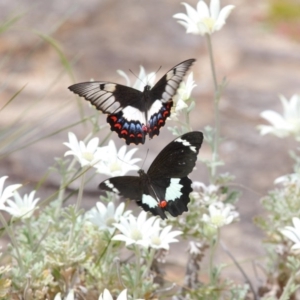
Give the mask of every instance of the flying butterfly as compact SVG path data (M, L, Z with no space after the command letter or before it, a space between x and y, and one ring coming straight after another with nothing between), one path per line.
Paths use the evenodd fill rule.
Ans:
M138 172L139 176L121 176L108 179L99 184L99 188L106 191L114 192L132 200L136 200L137 204L142 207L145 211L149 211L154 215L158 215L163 219L167 218L165 212L169 212L174 217L181 215L184 211L188 211L187 204L190 202L189 195L192 190L191 185L192 181L186 176L193 170L203 139L203 134L197 131L193 131L185 134L175 139L164 148L153 161L147 173L141 169Z
M111 125L111 130L117 132L118 136L125 139L127 146L131 143L138 144L144 144L147 133L150 138L159 134L160 128L165 125L166 118L170 116L173 103L172 97L175 95L180 84L189 68L196 59L189 59L180 63L167 72L152 88L147 84L142 92L136 89L126 86L114 83L102 81L86 82L75 84L69 87L71 91L87 100L99 110L107 114L107 122Z

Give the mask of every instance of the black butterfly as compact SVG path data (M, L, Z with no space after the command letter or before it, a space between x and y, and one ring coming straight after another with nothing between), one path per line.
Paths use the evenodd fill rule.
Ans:
M189 59L178 64L169 71L156 83L152 89L149 85L146 85L143 92L126 86L104 81L86 82L75 84L69 87L70 90L89 101L99 110L104 113L108 114L107 121L110 125L112 131L117 131L119 138L124 138L127 144L133 143L135 144L144 143L147 133L150 138L159 134L159 130L165 123L166 118L170 116L171 110L173 103L172 98L176 93L179 86L184 76L189 68L196 59Z
M191 185L191 181L187 176L194 168L198 153L203 140L203 133L195 131L184 134L177 138L167 145L158 155L151 165L146 174L141 168L138 172L140 177L134 176L121 176L111 178L100 183L99 188L103 190L114 192L132 200L136 200L138 205L142 207L145 211L149 211L154 215L158 215L163 219L167 218L164 211L168 211L171 215L175 217L183 213L183 211L188 211L187 204L190 202L189 195L192 190Z

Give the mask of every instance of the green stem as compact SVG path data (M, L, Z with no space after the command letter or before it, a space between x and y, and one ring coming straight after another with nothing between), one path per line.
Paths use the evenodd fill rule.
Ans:
M214 267L213 263L215 254L219 239L220 231L218 227L216 236L211 240L210 247L210 256L209 260L210 278L210 282L213 286L214 284L214 278L213 271Z
M82 200L83 193L85 182L86 173L87 169L88 168L84 167L83 170L81 178L81 183L78 191L78 195L76 205L76 210L77 212L80 208Z
M140 262L141 258L141 253L140 249L138 245L135 245L135 249L136 259L136 264L134 280L135 281L134 284L133 299L137 299L139 293L140 279L140 272L141 266Z
M210 35L206 34L206 38L207 42L211 68L214 86L214 108L215 124L214 139L212 149L213 153L212 154L212 160L210 174L212 184L214 184L216 179L216 170L217 166L216 164L218 160L218 156L219 136L219 129L220 125L219 118L219 107L220 93L219 86L217 80L216 72L215 67L211 39Z
M142 276L142 278L146 277L148 272L149 272L150 269L153 261L156 250L152 248L151 248L148 259L147 260L147 264Z
M289 295L290 297L291 291L290 293L291 286L294 282L295 278L295 273L292 273L292 274L289 279L285 286L282 294L279 299L280 300L285 300L290 298Z
M22 273L24 273L24 268L21 255L20 254L17 242L14 235L13 230L11 230L10 225L9 227L5 219L1 213L0 214L0 221L1 221L3 225L6 230L6 231L10 238L13 245L13 247L16 251L17 256L16 258L18 262L18 264L20 268Z

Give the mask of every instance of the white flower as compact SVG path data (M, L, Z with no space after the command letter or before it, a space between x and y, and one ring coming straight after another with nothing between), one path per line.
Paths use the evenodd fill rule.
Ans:
M71 150L67 151L64 156L71 155L73 155L78 160L81 165L81 167L87 166L91 166L95 167L96 164L101 160L101 156L100 149L98 146L99 142L99 138L94 138L89 141L87 145L82 141L78 142L77 138L74 133L70 132L68 133L69 141L69 142L63 144L65 145L71 149Z
M137 218L130 214L128 218L120 217L120 224L115 224L115 227L122 233L114 236L112 239L115 240L124 241L127 246L134 244L140 245L146 248L150 245L150 237L154 232L158 230L158 223L156 221L153 225L154 220L155 222L156 217L152 216L148 220L146 219L147 215L145 211L141 211L141 212Z
M292 219L294 227L290 226L286 226L285 228L280 230L280 232L295 243L291 248L291 250L300 250L300 219L296 217L295 217Z
M298 173L291 173L293 174L288 174L277 178L276 180L275 178L274 184L278 184L281 183L286 186L292 184L299 184L300 186L300 177Z
M174 242L178 242L178 241L175 237L183 233L180 231L170 231L172 228L172 226L166 226L165 229L164 227L160 233L159 230L153 232L150 237L150 242L149 246L152 248L157 249L162 249L169 250L169 244ZM157 221L160 221L158 218Z
M99 164L96 165L98 173L105 174L109 176L123 176L128 172L132 170L139 170L139 166L133 165L142 159L138 158L132 158L133 154L139 149L135 148L132 149L126 153L127 147L124 145L117 151L114 141L110 139L108 146L101 147L100 151L102 159Z
M74 291L75 290L71 289L68 294L67 297L63 298L65 300L74 300ZM61 293L57 293L54 299L55 300L62 300L61 295Z
M115 227L114 224L119 222L121 216L127 217L132 212L128 210L124 214L125 204L122 202L115 210L115 206L113 202L109 202L107 206L107 207L102 203L97 201L96 206L98 208L94 208L88 212L87 213L87 218L90 222L99 227L100 230L108 230L111 234L115 231Z
M283 116L274 111L268 110L261 113L261 117L262 117L271 123L271 126L261 125L257 127L262 135L269 134L269 133L281 138L286 137L292 134L292 135L296 136L297 140L300 140L300 95L293 95L289 101L283 96L279 96L283 106Z
M181 83L176 95L173 99L175 103L175 114L184 109L188 107L186 101L190 99L191 93L194 88L196 85L193 79L193 72L191 72L188 77L186 81ZM171 115L174 116L174 114Z
M196 200L204 204L206 204L215 201L219 198L218 194L217 194L219 187L215 185L210 185L206 186L205 184L201 182L196 181L192 183L193 192L191 193L191 197L192 197Z
M5 202L12 196L13 196L14 191L15 191L20 187L23 185L19 184L15 184L8 186L3 190L5 180L9 177L8 176L4 176L0 178L0 209L3 209Z
M14 197L14 201L13 201L9 199L7 201L8 206L6 206L2 209L4 210L13 216L13 217L25 219L31 217L35 209L37 209L36 205L39 200L39 198L34 199L35 193L37 191L32 191L29 195L25 194L23 198L23 200L17 191L15 191L13 195Z
M152 72L148 74L145 71L144 67L140 66L140 72L138 76L136 81L132 87L138 90L143 91L145 86L148 85L153 86L155 81L156 74L153 72ZM121 70L117 70L118 74L125 78L127 87L128 86L132 86L131 85L129 78L125 72Z
M186 6L187 14L179 13L173 16L173 17L181 20L177 22L186 27L188 33L204 35L207 34L211 34L216 31L220 30L224 25L227 18L235 6L231 5L226 6L220 11L220 0L211 0L209 9L207 5L203 0L200 0L197 5L197 10L196 10L186 3L181 3Z
M109 291L110 290L104 289L103 293L101 293L98 299L99 300L113 300L113 298ZM124 289L119 295L116 300L127 300L127 289ZM144 300L142 299L136 299L139 300Z
M198 255L204 252L203 251L205 245L199 242L190 241L189 244L188 248L188 252L193 255Z
M236 219L237 219L239 215L238 212L234 211L234 206L230 204L225 204L222 202L217 202L212 204L208 206L209 215L205 214L203 215L202 220L203 221L216 228L219 228L225 225L227 225L231 223Z

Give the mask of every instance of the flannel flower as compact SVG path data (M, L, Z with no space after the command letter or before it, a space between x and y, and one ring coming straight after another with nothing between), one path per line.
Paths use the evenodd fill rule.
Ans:
M175 107L175 114L172 114L172 117L176 116L177 113L182 110L188 107L187 103L185 103L189 100L190 100L192 90L196 87L196 85L193 79L193 72L191 72L187 78L187 79L185 82L183 81L178 88L176 96L174 97Z
M154 84L155 79L156 75L154 72L152 72L148 74L145 71L144 67L140 66L140 71L138 76L136 77L138 78L132 87L137 90L142 91L144 90L145 85L148 85L153 86ZM117 70L118 74L125 78L127 86L131 86L131 84L129 78L125 72L121 70Z
M108 289L104 289L103 293L101 293L98 299L99 300L113 300L113 298L111 294ZM124 289L119 295L116 300L125 300L129 299L127 297L127 289ZM144 300L142 299L135 299L138 300Z
M56 294L55 298L53 299L56 300L72 300L76 299L74 297L74 291L75 290L71 289L66 297L63 298L61 297L61 293Z
M169 250L169 244L174 242L178 242L178 241L175 237L182 234L182 232L180 231L171 231L172 227L172 226L169 225L162 229L160 233L159 230L153 232L150 236L150 241L149 246L154 249L162 249ZM161 220L157 219L158 222L161 222L159 221Z
M172 17L179 19L178 23L179 23L185 27L187 33L198 34L203 35L208 34L210 35L214 32L219 30L223 27L225 23L227 18L235 6L231 5L226 6L220 10L220 0L211 0L209 9L206 3L202 0L200 0L197 5L197 10L196 10L186 3L182 3L186 8L188 14L180 13L176 14Z
M139 149L133 148L126 153L127 146L123 145L118 152L115 144L113 140L110 140L108 146L101 147L100 151L100 155L102 159L97 166L97 172L103 174L110 176L123 176L128 172L134 170L139 170L139 167L134 164L142 159L138 158L132 158L133 154Z
M35 191L32 191L29 195L25 194L23 198L23 200L20 195L16 190L13 195L14 197L14 201L13 201L9 199L6 201L8 205L3 208L3 210L7 212L11 215L16 218L19 218L26 219L31 217L35 209L37 209L36 205L39 200L39 198L34 199L35 193Z
M0 209L2 209L5 207L4 205L7 200L11 197L12 197L14 193L18 188L22 186L21 184L15 184L8 186L4 189L3 190L5 180L9 177L8 176L4 176L0 178Z
M175 237L183 233L180 231L171 231L172 226L167 226L161 230L160 223L160 219L152 216L147 221L146 217L147 215L145 211L142 211L137 218L131 215L126 219L122 217L119 224L115 224L115 226L121 233L113 237L113 240L125 241L127 247L128 245L136 244L146 248L150 247L154 249L162 249L169 250L169 243L175 242L179 241Z
M81 165L81 167L87 166L91 166L95 167L95 166L101 159L101 154L99 150L100 149L98 146L99 142L99 138L94 138L90 140L87 144L87 145L82 141L78 142L77 138L74 133L70 132L68 134L69 142L64 143L67 147L71 149L72 150L67 151L64 156L71 155L72 155L78 160Z
M147 219L147 213L142 210L138 217L131 215L127 218L121 217L120 222L114 226L122 233L114 236L112 240L124 241L128 247L133 244L139 245L145 248L149 246L150 241L149 237L153 231L157 231L157 227L158 223L156 221L154 227L153 225L156 218L153 216Z
M280 232L292 241L294 242L294 244L291 248L291 250L295 251L300 252L300 219L296 217L295 216L292 220L294 227L290 226L286 226L285 228L280 230Z
M114 224L119 222L121 216L126 217L132 212L128 210L124 212L125 206L124 202L120 203L120 204L116 209L113 202L109 202L106 207L103 203L97 201L96 205L96 208L94 208L88 212L87 213L87 218L90 222L99 227L100 230L107 230L111 235L116 229L114 225Z
M238 218L239 214L234 210L234 206L230 204L225 204L222 202L217 202L212 204L208 206L209 215L205 214L203 215L202 220L204 222L213 227L218 228L222 227L231 223L236 219Z
M282 103L283 109L283 116L274 111L269 110L261 112L261 117L265 119L272 124L271 126L263 125L257 126L260 131L261 135L269 134L269 133L281 138L286 137L290 135L294 135L299 142L300 140L300 95L293 95L289 101L283 96L279 96Z

